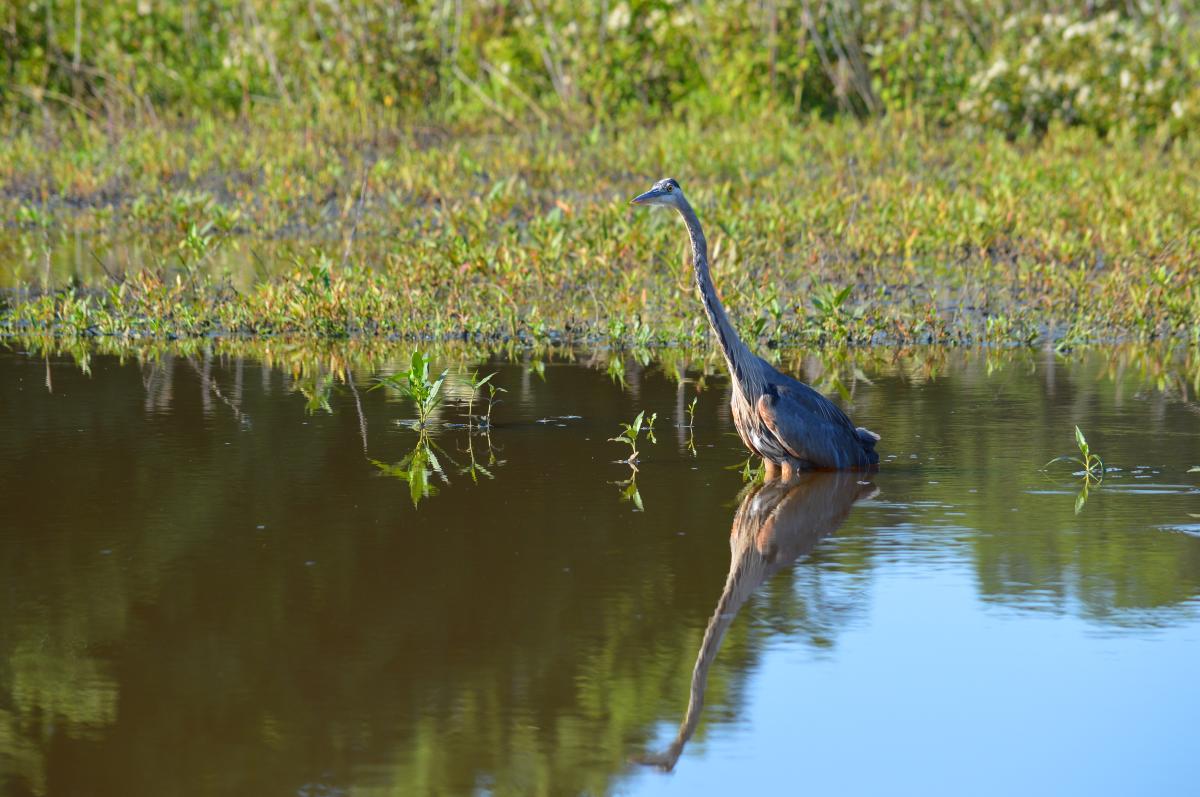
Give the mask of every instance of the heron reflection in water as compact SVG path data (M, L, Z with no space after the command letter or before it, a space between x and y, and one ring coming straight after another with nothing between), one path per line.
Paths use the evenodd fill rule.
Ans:
M698 724L703 707L709 669L716 657L725 634L743 605L767 579L816 547L820 541L838 529L856 502L874 496L878 490L872 482L860 480L860 475L844 472L801 472L793 482L771 481L747 489L734 518L730 537L731 563L725 586L707 626L693 670L688 706L675 739L664 752L637 757L636 761L668 771L672 770Z

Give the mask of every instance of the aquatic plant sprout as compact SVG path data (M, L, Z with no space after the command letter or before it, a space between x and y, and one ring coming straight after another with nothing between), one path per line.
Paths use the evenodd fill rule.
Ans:
M497 375L494 371L480 378L477 370L472 372L470 379L470 387L471 391L468 397L468 426L470 427L474 421L473 407L481 389L487 385L489 389L488 411L482 425L490 425L491 410L496 389L490 382L492 378Z
M409 369L405 372L378 378L376 385L371 388L388 387L396 390L414 402L418 417L416 424L417 428L425 428L430 417L442 401L441 390L448 371L443 370L436 379L431 379L429 373L430 359L421 351L414 351L411 356Z
M639 454L637 447L638 440L644 430L647 438L653 443L657 442L654 433L654 425L658 413L653 413L647 418L643 409L630 424L621 423L622 431L617 437L609 438L609 441L622 443L630 447L630 456L624 461L632 465L637 461Z
M1090 445L1077 425L1074 429L1076 442L1080 453L1080 457L1064 455L1055 458L1046 463L1045 467L1060 461L1072 462L1079 465L1083 468L1082 473L1086 482L1098 484L1103 481L1105 467L1101 458L1090 450Z

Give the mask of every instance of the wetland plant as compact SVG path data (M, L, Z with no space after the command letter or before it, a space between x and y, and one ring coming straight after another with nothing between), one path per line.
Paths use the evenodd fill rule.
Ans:
M687 449L693 458L697 457L697 452L694 439L694 417L696 405L698 400L697 397L693 397L686 409L687 417L687 423L683 426L688 430L688 434L686 443Z
M687 417L687 421L686 428L690 429L694 428L694 417L696 406L698 401L698 397L693 397L686 409Z
M633 422L628 424L622 423L622 432L615 437L609 439L609 441L622 443L630 447L630 454L628 458L621 461L632 465L636 464L639 454L637 447L638 440L644 430L647 437L652 443L656 443L653 427L658 414L653 413L647 418L644 410L634 418Z
M1075 438L1080 453L1079 457L1064 455L1055 458L1046 463L1045 468L1052 464L1062 461L1071 462L1079 465L1083 468L1082 473L1086 483L1094 483L1098 484L1103 481L1105 467L1101 458L1090 450L1089 444L1078 426L1074 426Z
M621 423L622 431L617 437L609 438L609 442L618 442L629 446L630 452L629 457L621 462L629 465L631 472L628 479L612 483L621 487L621 502L631 502L638 511L644 511L644 505L636 482L638 470L636 464L639 455L637 444L643 432L650 441L656 444L654 428L658 413L652 413L647 417L643 409L630 424Z
M370 389L383 386L392 388L414 401L418 417L416 423L416 428L425 428L429 418L442 401L441 390L447 373L444 369L436 379L431 379L429 374L430 358L420 351L416 351L411 354L410 367L406 372L378 378L378 383Z
M760 461L756 466L754 455L748 457L742 462L735 465L729 466L725 469L738 471L742 478L744 484L757 483L765 479L765 469Z
M477 370L472 373L470 380L471 393L468 398L468 428L472 425L474 417L473 407L480 390L486 385L489 389L488 409L484 426L490 425L490 415L496 389L490 382L497 372L492 372L481 378Z
M488 393L487 398L486 412L482 420L482 424L484 428L490 429L492 424L491 421L494 406L501 401L496 398L497 394L507 391L490 382L486 385Z
M1084 507L1089 496L1089 488L1093 485L1099 485L1103 481L1105 469L1102 459L1091 451L1088 442L1077 425L1075 431L1076 442L1080 453L1079 457L1065 455L1057 457L1048 462L1045 467L1060 461L1064 461L1074 463L1082 467L1083 482L1075 502L1074 511L1077 516Z

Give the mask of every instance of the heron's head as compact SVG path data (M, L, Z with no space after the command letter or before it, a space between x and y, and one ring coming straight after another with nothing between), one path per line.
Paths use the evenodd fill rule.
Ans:
M664 178L654 184L650 190L632 199L630 204L643 205L656 205L680 208L684 201L683 193L677 181L673 178Z

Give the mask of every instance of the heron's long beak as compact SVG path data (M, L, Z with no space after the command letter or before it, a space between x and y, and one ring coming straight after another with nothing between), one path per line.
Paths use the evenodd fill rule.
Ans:
M632 199L630 203L634 205L643 204L647 204L649 200L658 196L663 193L655 188Z

